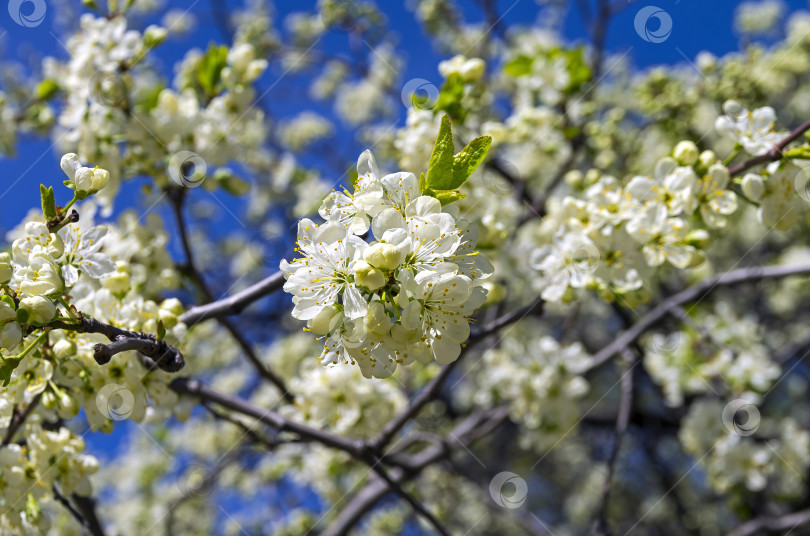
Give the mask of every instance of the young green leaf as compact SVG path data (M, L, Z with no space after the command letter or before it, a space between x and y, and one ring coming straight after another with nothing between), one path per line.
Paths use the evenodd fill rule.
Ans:
M483 136L474 139L467 144L462 151L455 155L453 166L453 177L455 185L453 189L460 187L472 174L484 159L492 142L492 138L488 136Z
M41 204L44 216L47 220L51 220L56 217L55 198L53 187L46 188L42 183L40 187L41 197Z
M446 205L466 197L466 195L454 190L448 190L442 191L434 192L434 196L439 200L442 206Z
M18 358L5 357L0 359L2 359L2 364L0 364L0 378L3 386L7 386L10 381L12 373L17 367L22 359Z
M445 185L452 183L454 158L454 148L450 120L447 115L442 115L441 124L430 160L426 180L427 189L438 190L444 190L453 188Z

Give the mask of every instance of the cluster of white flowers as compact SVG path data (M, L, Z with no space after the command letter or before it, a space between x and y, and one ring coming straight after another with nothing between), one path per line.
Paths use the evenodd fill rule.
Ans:
M744 394L756 400L756 393L764 393L781 374L781 367L770 359L770 351L762 342L761 330L753 317L738 317L730 303L720 302L715 306L716 313L703 316L697 320L711 337L706 341L706 335L692 330L677 331L667 335L657 334L650 336L645 346L644 364L653 379L661 385L669 406L683 405L684 395L693 395L711 392L720 385L724 386L730 394L740 396ZM716 350L707 357L707 346Z
M724 424L722 418L724 407L721 402L713 400L700 400L691 405L679 432L679 438L686 452L696 457L701 465L706 468L711 486L719 492L727 492L738 485L754 492L762 492L768 485L773 494L786 497L799 497L804 489L804 475L810 466L810 433L798 427L793 418L773 419L769 426L766 422L751 436L738 434ZM754 440L759 435L760 441Z
M474 392L469 394L472 403L481 407L490 407L501 402L508 402L511 419L525 426L519 437L520 447L542 452L553 446L562 436L572 432L582 415L577 403L589 391L589 383L582 375L589 367L591 359L580 344L563 345L548 335L536 335L542 332L542 326L537 322L526 320L514 328L517 332L498 348L487 350L483 355L484 364Z
M299 222L297 248L301 256L291 262L282 261L281 268L287 280L284 289L294 295L293 317L308 321L308 329L325 338L322 364L357 363L365 376L388 377L398 365L434 359L440 363L450 363L459 356L462 344L470 335L469 316L485 302L486 291L478 282L492 272L490 263L476 251L477 232L434 197L423 195L418 179L412 173L402 172L382 176L371 153L367 150L358 159L355 192L334 191L324 201L319 213L326 222L319 225L308 219ZM361 238L370 228L376 240L370 243Z

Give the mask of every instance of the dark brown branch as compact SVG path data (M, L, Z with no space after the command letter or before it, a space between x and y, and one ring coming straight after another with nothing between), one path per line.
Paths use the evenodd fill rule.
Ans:
M158 341L156 335L142 332L135 332L122 329L99 321L90 317L83 316L75 323L71 323L60 321L50 323L49 327L82 333L95 333L102 334L110 340L112 344L95 344L94 349L94 358L98 364L103 365L109 362L112 357L118 353L130 350L136 350L153 361L158 367L167 372L178 372L185 364L181 351L163 341Z
M471 415L456 426L448 436L454 438L453 443L440 442L418 453L404 458L401 464L402 469L395 469L390 472L391 478L399 484L414 477L426 467L448 456L458 446L468 446L481 437L489 433L507 418L508 410L503 407ZM353 496L349 503L319 536L344 536L390 491L388 484L379 478L371 482Z
M297 435L305 440L318 442L326 446L346 452L359 459L366 459L366 450L363 442L354 441L287 419L272 411L259 408L240 398L215 391L196 380L185 378L176 378L169 386L175 393L195 396L204 401L212 402L230 410L253 418L274 428L280 432L290 432Z
M710 277L667 298L645 314L628 329L623 332L595 355L590 368L598 367L625 349L646 331L655 325L675 308L699 299L708 294L718 287L729 286L766 279L775 279L795 276L810 275L810 264L799 264L801 265L783 266L753 267L735 270Z
M799 138L802 134L810 129L810 119L794 130L774 147L765 153L756 156L729 168L729 173L732 177L740 174L758 165L776 161L782 158L784 149L792 142Z
M181 244L186 258L186 264L183 268L185 272L197 287L205 300L210 303L214 302L213 296L204 279L202 274L197 268L188 236L186 223L183 213L183 205L186 193L185 189L173 189L168 191L168 195L171 201L181 240ZM263 364L248 341L237 327L224 317L217 317L218 322L229 332L253 366L262 377L277 387L286 401L292 403L294 398L287 388L283 380ZM185 322L184 315L180 320ZM200 320L190 323L190 325L194 324Z
M105 532L96 512L96 500L92 497L86 497L74 493L72 496L73 502L76 508L87 523L91 534L94 536L105 536Z
M90 536L98 536L91 531L90 524L83 516L57 488L54 484L52 490L55 499L66 509L82 528L84 533Z
M3 437L2 442L0 442L0 448L10 444L15 434L20 427L37 406L41 398L41 393L35 396L22 412L15 410L10 423Z
M437 532L444 536L450 536L448 532L428 509L410 494L405 491L397 480L393 479L379 463L380 459L371 467L374 471L381 479L385 481L389 488L408 503L413 509L416 514L424 518L435 528Z

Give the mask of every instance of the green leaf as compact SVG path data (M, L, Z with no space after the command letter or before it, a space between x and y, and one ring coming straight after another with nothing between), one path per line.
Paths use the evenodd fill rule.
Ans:
M221 79L221 73L227 63L227 58L228 48L225 46L216 46L212 44L206 53L201 59L196 69L197 80L207 95L213 96L219 93L218 86Z
M492 142L492 138L488 136L483 136L474 139L467 144L454 158L453 169L453 186L445 189L454 189L460 187L472 174L484 159Z
M47 100L50 98L60 90L58 83L52 79L45 79L39 83L35 91L35 95L38 100Z
M27 310L20 308L22 309L17 309L16 314L16 319L20 324L24 324L27 323L29 317L29 313Z
M2 385L5 386L10 382L10 379L13 372L19 364L22 359L21 358L3 357L2 360L2 364L0 364L0 380L2 380Z
M55 198L53 187L46 188L42 183L40 187L41 197L41 204L44 216L47 220L51 220L56 217Z
M454 189L446 184L451 184L453 179L454 153L454 149L451 126L449 117L446 114L441 117L441 124L430 160L428 171L426 177L426 185L428 189L439 190Z
M506 64L505 64L503 69L505 74L515 77L523 76L529 74L531 70L534 59L525 55L521 55L514 58Z
M578 47L574 49L564 51L563 54L567 61L567 68L569 75L569 82L566 88L566 92L571 94L577 91L591 79L592 75L592 70L586 61L584 47Z

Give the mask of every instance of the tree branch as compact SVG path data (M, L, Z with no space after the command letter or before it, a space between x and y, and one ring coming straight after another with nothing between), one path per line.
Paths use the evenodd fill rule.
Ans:
M109 362L112 357L118 353L130 350L136 350L153 361L158 367L167 372L178 372L185 364L182 354L179 350L163 341L158 341L156 335L142 332L135 332L122 329L99 321L90 317L82 316L77 323L70 323L61 321L51 322L48 327L81 333L95 333L102 334L110 340L111 344L95 344L94 349L94 358L98 364L103 365Z
M764 530L771 531L790 531L801 525L805 525L810 523L810 509L800 511L779 517L767 516L756 518L741 525L727 535L730 536L749 536L759 534Z
M593 369L601 365L626 348L645 332L657 323L673 309L698 299L708 294L718 287L735 285L747 282L769 279L776 279L794 276L810 275L810 263L787 266L760 266L735 270L710 277L667 298L641 317L636 323L616 337L612 342L596 353L589 368Z
M231 410L253 418L270 426L281 432L291 432L308 441L315 441L327 446L346 452L359 459L365 459L367 452L365 445L362 441L354 441L287 419L272 411L259 408L244 399L218 392L206 386L199 381L187 378L177 378L170 383L170 388L177 393L195 396L204 401L212 402Z
M15 434L20 427L22 425L38 404L41 398L41 392L35 396L22 412L15 411L13 415L10 423L3 437L2 442L0 442L0 447L4 447L10 444Z
M608 469L602 491L602 495L597 520L596 533L606 535L611 534L607 521L607 513L612 481L615 471L622 442L627 430L633 403L633 391L634 387L633 376L634 367L637 357L627 349L622 352L626 359L626 366L620 380L621 388L621 395L618 413L615 424L615 433L607 465Z
M810 129L810 119L791 132L786 137L770 150L765 153L758 155L732 167L728 168L730 176L736 176L760 164L773 162L783 158L783 152L787 145L799 138L802 134Z
M237 314L253 302L281 289L285 281L282 273L279 271L251 286L229 297L206 304L193 307L180 317L180 321L190 326L211 318L215 318Z
M183 207L186 191L182 189L172 189L167 192L172 205L181 240L182 247L186 258L185 272L197 287L207 302L214 302L213 296L201 272L197 269L187 232L185 219L183 215ZM233 323L224 317L218 317L218 321L231 335L240 347L242 351L260 375L279 389L284 399L291 404L294 400L283 380L264 365L254 351L249 342ZM182 315L180 320L184 321Z

